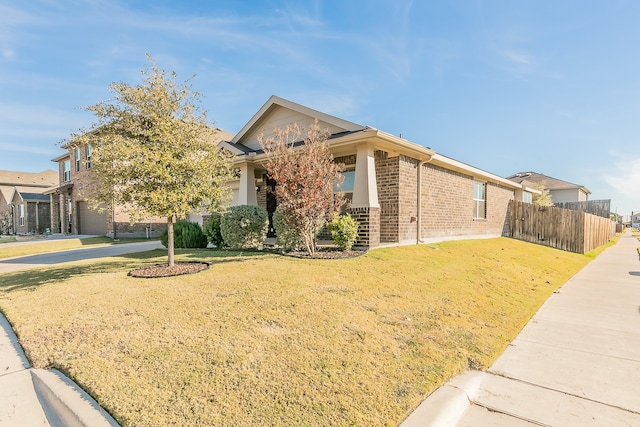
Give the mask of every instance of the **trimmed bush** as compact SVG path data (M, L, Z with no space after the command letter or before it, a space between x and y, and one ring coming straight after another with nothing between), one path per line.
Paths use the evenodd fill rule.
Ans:
M213 244L217 248L222 248L224 245L224 240L222 236L220 227L221 221L221 215L213 215L210 216L206 225L204 231L207 237L209 243Z
M276 231L276 244L282 247L285 251L300 250L303 246L303 240L302 236L297 229L294 228L287 223L283 215L279 206L278 205L273 215L273 225Z
M174 225L174 248L206 248L207 244L207 238L199 224L197 223L185 221L177 221ZM161 242L166 248L168 245L168 231L166 228L161 235Z
M231 207L228 212L222 216L220 226L221 234L225 244L234 249L245 248L254 248L262 245L266 237L268 226L268 215L266 209L258 206L245 205Z
M348 213L344 215L336 215L328 225L329 230L331 233L333 242L337 245L339 249L343 251L350 250L353 246L357 238L358 224Z

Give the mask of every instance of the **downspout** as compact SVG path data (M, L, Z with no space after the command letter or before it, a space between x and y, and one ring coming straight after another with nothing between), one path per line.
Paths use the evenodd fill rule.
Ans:
M422 243L421 234L422 210L421 211L422 197L421 193L422 187L422 168L425 164L430 162L433 158L431 155L428 160L423 160L418 163L417 176L417 209L416 222L417 226L416 235L416 244Z

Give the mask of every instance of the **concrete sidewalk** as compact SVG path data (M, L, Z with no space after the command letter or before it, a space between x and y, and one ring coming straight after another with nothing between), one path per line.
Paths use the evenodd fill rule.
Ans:
M640 262L637 249L640 243L628 230L617 244L607 249L551 296L506 350L486 372L469 371L455 378L435 391L402 423L400 427L435 426L581 426L640 426Z
M52 426L56 427L79 426L118 426L115 420L107 413L85 392L72 381L56 370L35 369L31 367L10 325L4 316L0 313L0 427L29 426ZM22 257L10 258L0 260L0 273L4 273L87 259L121 255L129 253L145 251L163 247L159 241L145 242L83 248Z
M55 427L80 426L113 427L118 425L112 417L107 413L88 395L74 383L56 370L32 369L22 350L12 329L4 316L0 313L0 427L31 426L51 426Z

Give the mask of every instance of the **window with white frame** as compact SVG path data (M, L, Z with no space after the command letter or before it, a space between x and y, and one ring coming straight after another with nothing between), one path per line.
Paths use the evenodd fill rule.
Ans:
M20 204L19 207L19 224L20 226L24 226L25 224L25 209L24 204Z
M90 144L86 146L86 167L87 169L91 169L91 165L92 165L91 161L92 155L92 148L91 144Z
M473 219L486 219L486 183L475 181L473 183Z
M80 148L76 148L75 151L75 168L76 172L79 172L80 171L81 163L81 152Z
M523 192L523 202L528 203L532 203L532 193L528 192L524 191L526 192Z
M71 175L71 167L70 160L66 160L63 164L63 181L65 182L70 181Z

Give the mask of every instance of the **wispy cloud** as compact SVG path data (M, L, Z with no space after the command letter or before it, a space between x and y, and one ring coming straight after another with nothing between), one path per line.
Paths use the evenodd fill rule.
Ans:
M638 191L638 186L640 183L640 157L635 158L626 158L615 163L614 172L604 173L604 180L621 193L631 197L636 197L640 204L640 194Z
M640 184L640 157L634 157L627 154L623 155L616 155L617 159L614 163L614 167L609 171L604 173L602 177L605 182L611 187L613 191L619 195L621 200L616 202L621 203L625 210L640 209L640 191L637 189Z
M49 156L53 157L54 155L59 153L59 149L53 145L49 148L41 146L28 146L12 143L0 142L0 150L5 152L18 153L22 153L35 154Z

